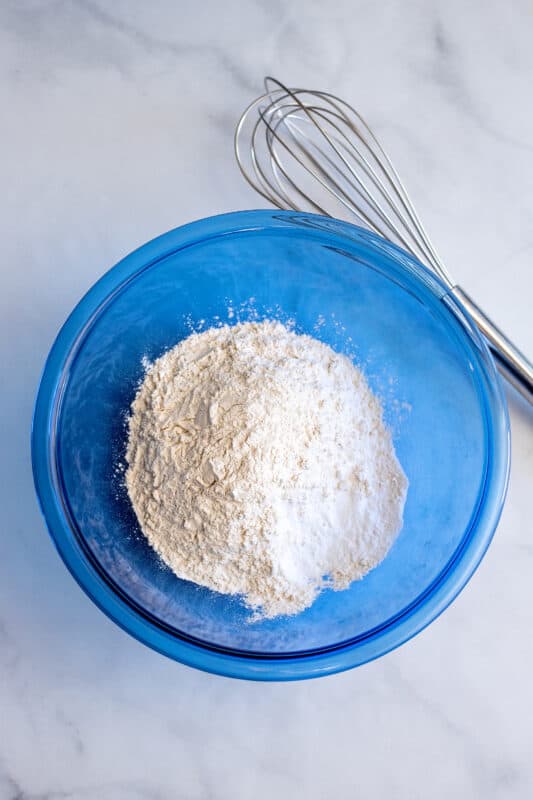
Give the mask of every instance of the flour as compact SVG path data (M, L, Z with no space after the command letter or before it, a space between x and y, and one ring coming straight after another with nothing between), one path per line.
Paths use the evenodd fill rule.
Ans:
M140 525L148 541L177 576L228 595L241 595L256 619L297 613L310 606L322 588L343 589L377 565L387 553L401 527L407 482L382 419L382 407L350 360L312 337L296 334L277 322L265 321L213 328L187 338L150 365L132 406L127 453L126 486Z

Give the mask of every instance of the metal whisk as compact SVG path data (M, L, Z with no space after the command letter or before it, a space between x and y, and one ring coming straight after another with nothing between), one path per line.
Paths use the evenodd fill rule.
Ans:
M391 161L365 121L356 110L340 98L325 92L289 88L269 76L265 81L265 94L255 100L244 112L237 126L235 136L235 153L241 172L253 188L276 207L316 213L355 221L408 251L437 274L466 309L485 338L501 373L529 402L533 404L533 366L460 287L456 285L434 248Z

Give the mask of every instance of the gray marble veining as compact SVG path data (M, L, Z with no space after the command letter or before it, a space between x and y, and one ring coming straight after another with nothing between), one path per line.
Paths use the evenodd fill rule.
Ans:
M126 636L94 607L67 574L47 536L34 499L29 458L29 431L34 394L44 359L56 331L79 296L118 258L162 231L203 215L262 205L243 182L233 161L232 130L244 106L261 90L264 73L292 83L333 90L361 109L393 156L436 245L454 274L526 353L533 353L532 296L533 114L531 103L533 11L529 0L508 3L341 0L333 5L304 0L177 4L171 0L143 3L138 0L4 0L0 5L0 55L2 228L1 357L4 379L0 396L2 436L0 463L0 800L247 800L251 798L352 798L526 800L533 795L532 761L533 573L531 486L533 475L533 424L526 408L512 398L513 464L509 496L496 538L479 571L452 607L425 632L394 653L355 671L309 683L266 685L232 681L196 672L164 659Z

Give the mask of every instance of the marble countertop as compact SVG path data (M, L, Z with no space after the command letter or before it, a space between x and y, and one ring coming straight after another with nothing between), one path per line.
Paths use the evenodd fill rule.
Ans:
M533 107L531 103L533 10L530 2L402 2L239 0L193 4L131 0L4 0L0 5L0 53L2 230L0 342L2 364L0 486L0 800L242 800L276 797L430 800L525 800L533 796L533 540L532 536L533 414L510 395L513 444L512 474L507 502L495 540L474 578L448 611L414 640L376 662L350 672L310 682L266 685L235 681L197 672L159 656L123 633L88 600L64 568L47 534L34 497L29 456L29 432L33 400L43 362L57 329L80 296L111 264L146 240L185 221L223 211L262 205L238 174L232 154L232 129L243 107L261 91L263 74L274 74L289 83L333 90L362 109L392 154L433 237L454 275L526 352L533 355Z

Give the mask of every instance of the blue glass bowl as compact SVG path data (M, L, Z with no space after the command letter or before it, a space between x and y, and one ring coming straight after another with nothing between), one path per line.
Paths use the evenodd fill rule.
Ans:
M406 253L356 226L313 215L288 212L251 211L205 219L167 233L132 253L106 274L79 303L60 332L48 358L36 402L32 440L34 477L43 513L58 550L74 577L99 607L128 632L160 652L192 666L230 676L266 680L308 678L347 669L377 657L404 642L433 620L461 590L482 558L497 525L506 490L509 461L509 428L506 406L493 361L468 317L440 281ZM324 591L311 608L300 615L252 623L240 599L220 595L175 577L144 541L124 488L122 476L128 410L143 372L142 358L154 359L198 327L252 318L292 319L298 331L310 333L352 356L365 372L373 390L381 397L399 457L410 483L403 530L383 564L344 592Z

